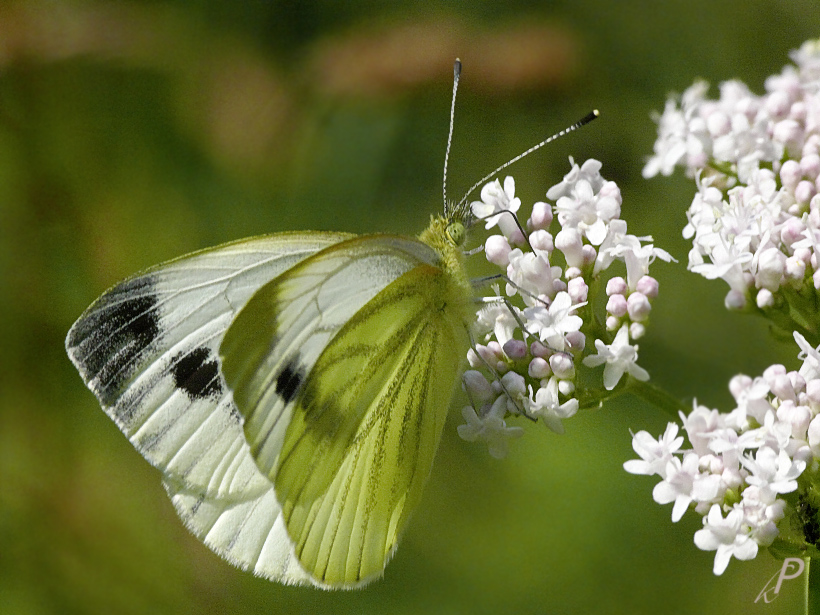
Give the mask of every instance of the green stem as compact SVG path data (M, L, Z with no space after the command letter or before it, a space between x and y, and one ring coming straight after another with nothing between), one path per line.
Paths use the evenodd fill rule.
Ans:
M816 328L811 328L810 324L812 320L817 318L817 314L816 310L800 310L800 306L795 304L794 298L798 296L796 293L790 293L783 292L788 302L791 298L794 303L789 304L789 311L777 309L765 309L755 308L756 312L774 324L774 326L786 333L786 337L791 341L793 332L800 332L812 346L816 346L818 342L818 333Z
M805 560L807 571L805 575L806 579L805 592L805 601L806 607L805 611L807 615L820 615L820 566L812 565L812 558L806 558Z
M673 396L663 389L649 382L644 382L631 378L629 384L624 388L623 393L630 393L659 408L671 417L676 421L680 421L679 411L687 413L691 410L691 406L685 404Z

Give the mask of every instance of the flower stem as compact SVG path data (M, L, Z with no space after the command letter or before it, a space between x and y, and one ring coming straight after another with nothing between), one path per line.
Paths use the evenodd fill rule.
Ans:
M812 558L806 558L805 561L807 569L805 591L806 607L805 611L807 615L820 615L820 566L812 565Z
M663 411L676 421L679 421L679 411L686 413L690 411L691 407L661 388L649 382L644 382L631 378L630 381L623 391L625 393L630 393L650 403Z

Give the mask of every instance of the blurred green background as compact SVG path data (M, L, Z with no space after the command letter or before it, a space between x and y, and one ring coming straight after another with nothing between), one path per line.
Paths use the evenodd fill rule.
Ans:
M725 313L723 283L708 283L684 270L688 248L680 235L695 186L682 176L644 181L639 173L656 137L649 111L662 109L668 91L682 91L698 76L713 82L739 77L760 94L764 79L788 62L788 52L820 32L816 0L672 1L442 2L235 1L0 2L0 478L0 611L4 614L91 613L731 613L792 613L798 609L802 582L788 582L770 606L752 602L780 564L766 554L749 563L733 561L722 578L711 575L713 554L697 551L691 539L700 522L694 514L672 525L670 508L652 503L653 479L626 475L621 464L633 456L629 429L662 433L667 418L634 398L568 420L564 437L532 424L501 463L457 437L458 407L452 413L425 497L383 579L362 591L333 593L281 586L231 568L186 532L164 494L157 471L150 467L105 416L64 355L64 333L87 305L111 284L141 268L198 248L249 235L290 229L419 232L440 206L442 161L447 130L452 61L458 55L464 63L450 171L450 195L459 196L483 174L597 107L603 118L518 164L511 170L526 208L568 171L567 157L601 159L604 176L619 183L631 233L651 235L682 262L654 267L662 285L640 360L656 382L677 395L729 410L728 378L739 371L755 375L774 361L796 368L796 347L774 342L762 322Z

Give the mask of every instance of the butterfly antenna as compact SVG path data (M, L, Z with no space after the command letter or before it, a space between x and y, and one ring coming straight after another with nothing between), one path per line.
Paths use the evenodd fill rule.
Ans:
M459 207L463 207L472 192L477 188L489 180L499 172L549 143L591 122L599 116L599 112L597 109L592 111L580 120L528 149L514 158L503 164L474 184L467 192L458 204Z
M449 208L446 190L448 164L453 132L455 106L457 90L462 66L460 59L457 58L454 63L454 75L449 127L449 131L445 155L443 175L443 197L445 218L449 218Z

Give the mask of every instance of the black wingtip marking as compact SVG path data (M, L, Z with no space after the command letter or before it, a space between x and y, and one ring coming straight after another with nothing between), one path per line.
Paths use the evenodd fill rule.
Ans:
M296 360L291 360L282 370L279 374L276 381L276 392L287 404L294 399L305 379L304 373L300 370Z
M178 355L175 359L171 371L176 387L184 391L192 400L218 396L222 391L217 360L213 359L208 348L199 347L185 355Z
M135 371L140 355L157 340L161 333L158 309L158 301L153 278L148 275L123 282L105 294L95 303L87 314L75 323L68 336L67 345L76 362L85 370L89 381L96 378L98 383L97 393L105 404L111 404L117 399L124 385Z

